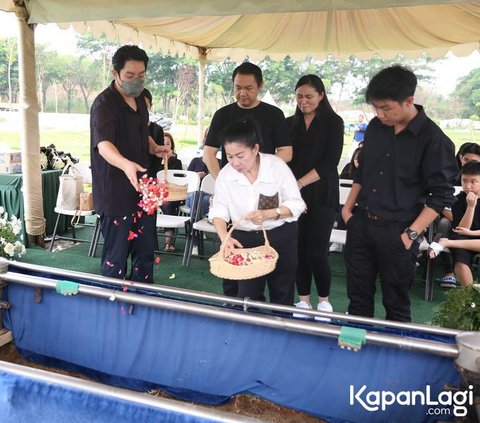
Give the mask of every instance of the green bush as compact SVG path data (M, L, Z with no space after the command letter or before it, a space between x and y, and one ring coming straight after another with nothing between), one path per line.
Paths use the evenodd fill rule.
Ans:
M444 327L468 331L480 331L480 284L474 284L461 289L456 289L451 291L447 294L447 298L444 302L440 304L438 311L432 320L432 324Z

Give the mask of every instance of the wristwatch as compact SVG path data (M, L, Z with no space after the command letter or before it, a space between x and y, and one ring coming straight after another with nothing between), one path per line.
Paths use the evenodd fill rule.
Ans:
M419 234L418 232L411 229L412 228L406 227L403 232L407 234L408 238L413 241L417 240L419 238Z
M281 214L281 209L278 207L274 209L274 210L277 215L275 218L275 220L278 220L280 218Z

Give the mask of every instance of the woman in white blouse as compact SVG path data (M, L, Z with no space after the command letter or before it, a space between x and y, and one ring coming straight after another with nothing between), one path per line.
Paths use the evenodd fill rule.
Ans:
M238 282L235 297L248 297L254 300L265 301L264 290L267 283L269 291L270 301L278 304L293 305L297 257L298 218L305 208L305 204L301 197L295 177L285 163L274 155L259 153L261 138L255 122L249 118L231 123L225 133L223 146L229 163L220 172L215 183L215 192L209 214L222 243L227 235L227 223L239 221L241 217L245 216L244 220L240 222L225 246L225 257L232 253L234 247L249 248L265 244L261 225L266 229L271 246L278 252L279 258L275 270L266 276ZM224 279L224 283L234 283ZM235 290L228 289L233 294Z

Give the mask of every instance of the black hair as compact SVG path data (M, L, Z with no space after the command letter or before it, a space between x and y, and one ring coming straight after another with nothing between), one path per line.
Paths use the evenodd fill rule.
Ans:
M148 63L149 59L145 51L137 46L133 45L124 45L118 49L115 53L112 58L112 65L114 70L118 73L124 68L125 62L131 60L144 62L145 66L145 70L147 70Z
M372 78L367 87L366 94L366 100L368 104L375 100L380 100L389 99L400 103L404 101L405 99L414 95L417 83L417 79L413 71L403 66L395 65L384 69L379 72Z
M144 88L143 92L142 90L142 95L148 99L149 99L150 103L153 103L153 98L151 93L148 89Z
M334 113L333 109L328 99L324 84L321 78L313 74L309 74L301 77L298 81L295 87L295 91L300 87L304 85L308 85L315 89L320 95L323 93L323 98L320 102L318 107L316 111L316 116L320 116L326 113ZM297 105L295 113L297 115L303 115Z
M175 143L172 134L168 132L164 132L164 137L168 137L171 143L171 149L174 154L175 152Z
M464 175L480 175L480 162L478 161L469 161L462 166L461 170L461 174Z
M248 118L244 118L239 120L235 121L228 125L224 133L224 140L223 144L226 144L236 142L244 145L252 149L257 144L262 147L262 140L261 133L256 122L252 119Z
M262 70L256 65L252 63L248 62L243 62L243 63L235 68L232 74L232 81L234 81L235 77L237 74L248 75L252 75L254 76L256 81L259 86L264 83L263 82L263 77Z
M470 142L461 149L461 155L470 154L474 154L480 156L480 144L474 142Z

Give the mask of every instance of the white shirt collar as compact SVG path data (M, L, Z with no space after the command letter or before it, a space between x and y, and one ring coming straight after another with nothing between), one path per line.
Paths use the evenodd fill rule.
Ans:
M265 153L259 153L260 160L259 171L255 182L270 183L274 183L274 177L272 173L268 168L269 164L264 160ZM225 176L227 180L233 181L237 181L241 185L249 185L250 183L244 174L237 171L228 163L226 166L227 167Z

